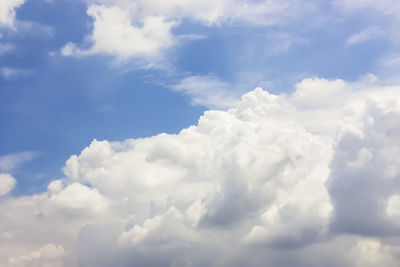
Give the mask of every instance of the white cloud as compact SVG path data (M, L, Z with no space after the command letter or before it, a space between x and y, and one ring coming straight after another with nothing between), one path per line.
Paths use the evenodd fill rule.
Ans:
M342 103L343 101L342 97L347 93L344 91L349 90L347 85L344 81L339 79L331 81L326 79L313 78L311 79L305 79L300 82L296 84L296 89L290 99L297 106L307 109L307 108L314 109L318 107L328 107L335 106Z
M346 44L349 45L354 45L365 42L370 40L375 39L383 35L384 33L385 32L381 29L375 26L371 26L363 30L358 33L352 35L347 39Z
M177 82L163 85L176 92L182 93L190 97L190 103L193 105L201 105L209 108L224 109L234 106L236 102L240 100L240 96L246 92L246 88L253 88L262 85L270 86L269 82L263 80L264 76L259 73L255 72L241 72L236 75L234 82L227 82L222 80L216 76L211 74L205 75L190 75L183 78Z
M0 76L2 76L6 79L10 79L19 77L23 77L32 74L32 71L23 69L20 69L5 67L1 68L0 69Z
M93 32L85 38L84 49L73 43L67 43L61 50L61 54L65 56L80 56L96 54L105 54L114 56L121 60L131 58L140 58L146 61L153 61L160 57L166 49L176 44L185 37L174 36L170 30L179 25L183 19L190 19L206 25L218 25L224 23L232 24L236 23L267 26L286 23L288 19L295 16L311 3L303 5L298 1L287 1L265 0L257 2L251 1L246 2L219 0L214 1L208 0L202 0L184 1L180 0L168 1L153 0L149 1L101 0L88 0L88 15L93 18Z
M341 80L330 80L313 78L304 80L296 85L296 91L290 95L274 95L258 88L246 94L228 110L208 110L199 120L198 124L183 130L177 134L162 134L152 137L126 140L122 142L94 141L79 154L70 156L64 167L65 179L51 182L47 191L37 195L5 199L0 206L2 217L2 232L7 233L0 237L0 264L23 259L34 259L46 263L41 257L31 257L45 244L56 244L64 249L59 261L62 266L219 266L259 266L267 263L271 266L392 266L399 264L396 255L399 250L398 196L400 192L400 102L399 87L368 87L368 80L351 83Z
M397 54L390 54L383 57L379 60L380 65L384 67L391 67L398 68L399 65L400 67L400 54L396 53Z
M88 8L87 14L94 18L93 33L88 39L94 44L89 50L80 50L74 44L69 43L61 49L61 53L66 56L73 55L82 55L100 53L108 54L116 56L121 59L125 59L131 57L146 56L150 57L156 55L163 49L174 44L173 35L169 32L175 23L171 21L167 21L163 16L149 16L145 17L140 26L133 25L128 11L117 6L109 7L93 5Z
M68 218L79 216L83 217L88 216L90 217L97 214L101 214L107 211L109 204L108 199L103 196L99 193L97 189L91 189L79 183L74 183L68 186L63 190L61 184L53 182L49 185L50 192L54 193L48 198L48 209L57 211L63 216L70 217Z
M7 173L0 173L0 196L2 196L6 194L12 190L15 187L16 181L14 177Z
M0 171L10 171L15 169L25 162L31 161L32 160L36 157L38 156L38 152L32 151L27 151L23 152L20 152L8 154L0 156Z
M387 202L387 204L386 211L389 216L396 216L396 217L400 216L400 198L400 194L396 194L391 196L390 196Z
M209 25L212 24L242 22L261 25L270 25L278 23L285 23L285 17L295 16L295 12L291 8L300 8L303 4L303 7L310 4L309 2L305 3L301 3L298 1L279 1L271 0L255 1L219 0L214 1L208 0L195 0L189 1L175 0L166 2L159 0L151 0L149 1L141 0L133 2L122 0L88 0L89 5L96 4L102 4L106 6L119 6L129 10L133 13L142 18L150 15L161 14L170 18L190 18Z
M213 108L224 108L232 106L238 99L238 96L234 96L232 85L229 84L220 80L216 77L210 75L208 76L190 76L186 77L177 83L171 86L172 90L186 94L191 97L191 103L195 105L202 105L207 106Z
M2 0L0 3L0 26L10 27L12 28L14 27L15 17L15 9L16 9L22 5L25 1L26 0Z
M10 258L9 263L9 267L59 267L63 266L62 262L62 258L65 256L65 252L62 246L57 246L53 244L48 244L26 255L15 257Z
M118 243L123 246L135 245L144 243L154 249L158 246L162 246L181 245L180 242L196 242L201 236L192 228L185 226L185 218L175 207L171 207L166 213L147 220L141 225L135 225L130 229L121 233L118 240ZM172 239L179 244L171 244L171 239Z

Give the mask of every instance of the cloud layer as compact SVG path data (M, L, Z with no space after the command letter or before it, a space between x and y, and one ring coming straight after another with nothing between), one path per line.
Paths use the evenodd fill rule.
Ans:
M175 135L165 134L139 139L130 139L120 142L94 141L79 154L70 157L64 167L65 179L52 181L45 192L37 195L3 199L0 208L2 216L0 246L0 264L13 266L146 266L262 266L347 266L394 266L398 264L400 182L400 97L398 87L368 87L365 81L350 83L344 81L313 78L298 83L292 95L273 95L259 88L246 94L231 108L225 111L209 110L200 119L197 125L188 128Z

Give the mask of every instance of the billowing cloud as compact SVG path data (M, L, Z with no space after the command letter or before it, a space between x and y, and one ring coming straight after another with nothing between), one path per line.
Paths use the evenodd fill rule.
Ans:
M8 252L0 252L0 263L12 266L36 266L39 262L53 266L228 266L369 266L398 266L399 238L400 232L398 203L400 203L400 100L399 87L368 87L372 79L351 83L342 80L304 79L296 85L296 91L289 95L273 95L259 88L246 94L228 110L207 110L197 124L174 134L166 134L117 142L95 140L78 155L72 155L67 161L64 168L65 179L50 182L47 191L36 195L5 199L0 206L2 216L0 246Z

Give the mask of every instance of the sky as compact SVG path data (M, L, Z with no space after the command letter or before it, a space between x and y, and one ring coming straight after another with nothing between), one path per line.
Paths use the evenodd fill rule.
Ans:
M400 47L400 4L395 0L189 0L0 0L0 265L41 267L96 266L394 266L400 265Z

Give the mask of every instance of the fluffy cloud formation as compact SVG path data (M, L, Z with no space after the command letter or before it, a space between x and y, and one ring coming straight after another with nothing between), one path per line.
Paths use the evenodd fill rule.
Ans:
M296 85L296 91L289 95L273 95L259 88L246 94L229 110L208 110L199 120L198 124L182 130L179 134L162 134L148 138L130 139L120 142L94 141L79 154L70 157L64 167L65 178L51 182L46 193L7 199L0 206L2 217L0 244L8 253L0 252L0 264L14 266L47 266L174 266L340 266L398 266L399 239L400 167L400 96L398 87L367 87L374 79L350 83L344 81L313 78L304 80Z
M173 35L171 30L180 24L183 19L189 19L207 25L227 23L240 23L266 26L285 23L287 19L296 15L295 8L303 8L308 5L301 5L296 1L281 1L269 0L244 2L235 0L199 1L201 0L184 1L180 0L168 1L153 0L149 1L99 0L87 0L88 4L87 14L93 18L93 29L91 34L85 38L85 48L81 48L73 43L67 43L61 50L61 54L65 56L80 56L96 54L106 54L114 56L121 60L132 58L142 58L153 59L159 56L166 49L179 42L179 38Z
M0 28L1 26L8 27L14 27L15 15L15 9L21 6L25 1L26 0L2 0L0 3Z
M75 55L81 55L101 53L113 55L123 59L130 57L145 56L149 57L158 54L161 49L171 46L174 42L172 35L170 32L175 23L171 21L167 21L163 16L148 16L143 19L141 27L132 25L131 19L129 11L117 6L110 7L93 5L88 8L87 14L94 18L93 33L89 38L94 45L88 50L81 50L71 43L69 43L61 49L61 53L66 56Z

